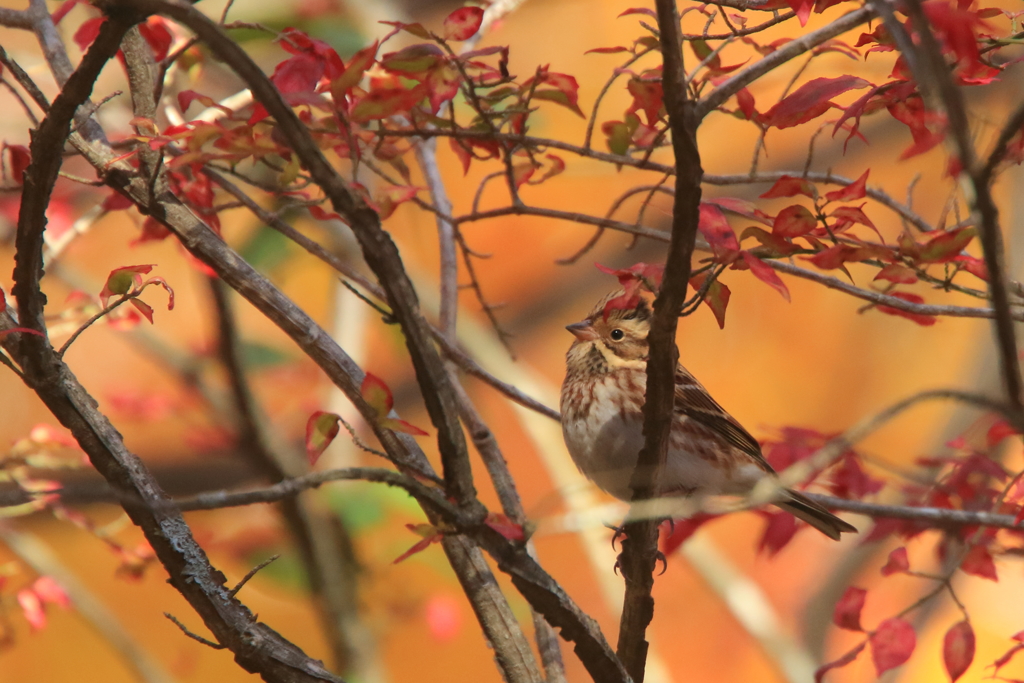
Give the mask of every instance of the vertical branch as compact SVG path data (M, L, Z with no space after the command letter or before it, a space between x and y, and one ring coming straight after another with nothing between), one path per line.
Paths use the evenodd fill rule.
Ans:
M991 194L991 185L994 163L980 164L972 144L966 108L960 89L954 82L941 48L932 31L919 0L908 0L905 8L919 42L915 45L884 0L870 0L882 16L886 26L905 56L928 108L944 112L947 122L947 135L952 137L952 151L958 158L967 180L963 185L976 218L985 264L989 274L989 292L994 312L994 324L1004 386L1010 405L1019 412L1024 410L1024 395L1014 326L1010 310L1004 251L996 204Z
M631 480L634 501L657 496L658 474L666 459L673 414L675 387L675 372L678 356L675 339L678 317L684 302L690 273L690 263L698 226L703 171L696 143L697 118L693 101L688 100L682 58L682 38L679 13L674 0L656 0L663 64L664 105L669 119L676 170L676 177L671 238L662 287L655 301L649 340L646 398L644 408L644 444ZM643 681L647 650L646 629L653 617L653 573L657 556L658 519L645 519L627 524L621 563L626 589L617 651L631 677L638 683Z

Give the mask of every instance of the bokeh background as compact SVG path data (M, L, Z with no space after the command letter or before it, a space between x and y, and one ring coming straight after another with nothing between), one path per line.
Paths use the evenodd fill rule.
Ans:
M772 438L787 424L836 433L914 392L942 386L998 393L989 322L975 319L943 319L931 328L862 308L862 301L786 275L792 304L745 272L727 271L723 279L733 292L724 330L705 307L681 322L678 340L682 361L756 437ZM755 513L740 513L706 526L656 581L650 681L796 681L857 641L829 624L835 600L850 582L870 589L862 623L871 628L931 587L924 580L878 575L893 542L866 545L854 536L837 543L806 532L773 558L756 550L765 521ZM49 269L44 284L55 315L76 289L96 295L111 268L149 262L176 290L176 308L166 311L160 291L144 297L156 308L155 325L125 330L99 324L78 339L66 359L137 453L177 491L252 484L255 474L236 451L231 418L224 412L225 377L215 358L216 332L209 282L171 241L134 245L142 218L123 210L94 220ZM204 628L155 564L135 580L118 571L122 558L95 535L46 513L0 520L0 597L8 640L0 654L0 681L133 681L148 666L154 681L250 681L227 655L188 639L162 614L170 613L201 635ZM562 327L581 318L615 283L593 266L664 260L664 245L609 233L573 266L555 262L575 253L593 233L589 227L530 217L505 217L465 225L469 245L492 258L475 262L481 286L511 338L512 355L503 349L471 291L461 293L459 338L485 368L554 407L570 337ZM352 681L498 681L500 677L453 575L437 545L397 565L391 561L419 539L404 527L424 520L406 495L368 484L347 484L307 494L348 528L357 557L361 632L370 660ZM615 642L621 587L604 523L617 523L625 510L576 476L555 423L522 410L471 377L464 382L497 437L533 522L538 558ZM224 213L224 237L339 339L352 356L395 389L398 409L412 423L428 426L399 333L342 288L333 272L238 210ZM332 658L304 581L299 556L275 507L254 507L186 515L212 562L234 582L273 553L283 555L247 584L239 596L266 622L316 657ZM587 113L620 56L583 53L598 46L627 45L642 32L624 0L553 0L524 3L486 36L480 45L510 45L510 72L523 76L541 64L578 77L581 107ZM299 461L306 417L316 409L353 413L284 335L243 301L233 297L252 385L268 425ZM911 143L906 128L883 116L863 122L869 144L817 137L813 167L855 177L870 167L870 183L903 200L912 181L914 208L937 222L951 191L942 148L901 163L897 157ZM455 6L449 3L238 0L229 18L279 28L295 25L334 45L344 57L386 32L379 19L417 20L435 28ZM953 435L984 433L988 422L953 405L925 404L898 418L860 445L875 473L899 480L921 455L941 453ZM963 680L980 680L1024 624L1024 586L1018 561L1003 559L998 583L966 576L955 583L978 637L978 655ZM523 193L529 204L602 215L617 195L653 177L563 155L569 164L563 175ZM439 255L432 217L405 204L387 222L430 315L436 315ZM746 173L758 131L728 116L712 114L701 128L699 141L707 173ZM921 620L917 652L890 680L943 680L940 639L959 614L944 597ZM12 373L0 371L0 443L4 449L53 418ZM53 574L71 593L77 609L49 609L46 629L31 631L13 597L39 573ZM768 135L760 169L802 169L816 123ZM457 213L467 212L488 166L476 163L466 176L443 143L438 159ZM996 121L1019 95L1021 81L1011 69L1004 82L968 92L980 122ZM50 230L61 231L95 208L102 195L61 180ZM0 42L52 96L56 89L31 35L0 28ZM880 83L892 68L892 54L874 54L863 64L831 53L815 60L804 77L867 69L867 79ZM1013 167L996 187L1014 274L1022 175ZM143 540L113 505L78 507L95 528L128 549ZM582 142L584 121L550 105L535 114L532 134ZM6 191L0 245L0 282L10 292L16 195ZM358 263L358 251L341 229L295 217L295 226ZM10 144L28 144L28 123L7 91L2 91L1 137ZM340 437L318 466L383 464ZM776 100L802 61L797 60L756 85L759 110ZM208 64L196 89L220 98L239 88L216 64ZM934 570L936 533L925 533L908 544L913 567ZM246 44L268 71L285 55L277 45L253 32ZM621 80L605 100L597 120L619 119L630 101ZM100 116L109 128L123 128L132 115L123 96L105 104ZM865 209L888 241L902 229L897 216L872 203ZM875 678L865 654L830 680L861 681ZM768 185L705 188L708 195L755 199ZM119 66L111 64L96 90L99 97L124 87ZM656 198L645 224L664 229L668 204ZM978 301L921 288L928 301L971 305ZM528 606L498 574L516 613L528 624ZM483 468L473 462L484 502L498 507ZM80 6L61 24L67 35L93 11ZM811 19L808 31L848 10L843 4ZM757 56L741 45L724 53L728 64ZM496 184L484 193L484 206L499 206L506 199ZM564 647L570 681L588 679ZM763 40L792 36L798 27L788 22ZM705 19L691 12L684 28L699 33ZM1011 469L1022 465L1014 445L1003 455ZM217 17L223 5L205 0L199 7ZM858 285L868 287L869 273L851 268ZM1009 678L1024 676L1020 662L1003 670ZM627 221L637 214L635 200L622 209ZM863 530L871 521L849 516Z

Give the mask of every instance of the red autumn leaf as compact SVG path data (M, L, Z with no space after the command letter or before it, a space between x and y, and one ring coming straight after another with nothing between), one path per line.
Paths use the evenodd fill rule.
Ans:
M715 280L709 287L702 300L710 308L716 319L719 325L720 329L724 329L725 318L726 312L731 295L729 288L718 280ZM696 292L700 290L709 275L705 272L691 278L690 284Z
M851 663L856 659L866 646L866 642L863 642L839 658L820 667L814 673L815 683L821 683L824 676L830 670L843 667Z
M149 17L146 21L138 25L139 31L150 47L156 60L160 61L167 57L171 46L173 42L173 36L170 31L166 21L161 17Z
M164 225L151 216L147 216L143 223L141 233L139 237L131 241L132 246L148 242L164 240L172 234Z
M994 581L998 582L998 577L994 561L989 551L984 545L975 544L968 552L964 560L960 565L960 569L966 573Z
M31 161L30 151L26 146L20 145L9 145L4 142L3 150L7 152L10 172L10 180L18 185L23 185L23 175Z
M881 573L884 577L896 573L906 573L910 567L906 548L901 546L890 552L887 562L881 569Z
M806 179L785 175L778 179L771 188L759 197L764 198L791 197L801 194L813 199L818 195L815 186Z
M906 266L899 264L888 264L879 271L873 280L886 280L900 284L912 284L918 280L916 272L912 269Z
M367 371L362 382L360 392L362 397L377 414L382 417L387 416L393 406L393 396L388 386L378 377L368 372Z
M774 556L784 548L792 539L798 530L795 517L785 512L765 512L764 514L768 519L768 523L758 545L759 552L767 551L769 556Z
M522 525L516 523L503 514L490 512L484 521L485 524L508 540L515 541L525 541L526 537Z
M870 172L869 168L856 180L842 189L826 193L825 197L827 201L851 201L864 198L866 195L866 181Z
M145 264L147 265L128 266L114 269L109 274L104 286L99 295L101 299L105 301L114 296L127 294L135 288L143 286L141 275L151 272L155 264Z
M340 75L331 81L331 91L336 106L340 107L345 97L353 87L357 86L361 81L365 72L374 62L378 48L378 43L374 42L373 44L357 52L351 59Z
M927 242L921 249L919 261L925 263L940 263L953 261L975 236L977 231L972 227L965 227L943 233Z
M760 116L756 109L754 96L746 88L742 88L736 95L739 109L747 120L757 120Z
M406 111L421 101L426 94L426 86L418 85L410 89L400 87L375 89L360 98L353 106L349 116L353 123L365 123L369 121L388 117L400 112Z
M749 267L752 273L760 280L775 289L788 303L790 300L790 294L788 288L775 271L769 265L746 250L742 252L744 260Z
M139 299L132 299L128 302L133 306L152 324L154 323L153 316L153 308Z
M633 97L633 102L628 112L644 111L648 126L654 127L663 111L663 87L660 81L643 80L639 78L631 78L627 84L627 90Z
M970 666L975 654L975 634L969 622L966 619L952 626L944 636L943 645L943 661L947 672L950 677L952 683L956 682Z
M434 543L440 542L443 536L437 528L429 524L406 524L406 528L422 537L422 540L418 542L394 560L393 565L403 561L412 555L422 551Z
M863 211L864 203L857 207L849 206L844 206L836 208L828 216L838 220L837 227L833 230L839 230L843 227L850 224L858 224L866 226L878 233L877 229Z
M788 256L802 249L786 238L775 235L755 226L752 226L745 229L739 238L741 242L745 240L749 237L753 237L774 256Z
M31 626L32 630L37 631L46 627L47 620L41 599L32 589L26 588L17 592L17 601L26 619Z
M721 209L717 205L703 201L700 205L699 230L707 241L717 260L721 262L728 262L734 259L736 253L739 249L739 244L734 233Z
M698 513L687 518L663 523L661 529L659 548L663 555L670 555L702 526L711 520L716 519L719 515L704 513Z
M811 232L817 227L817 221L814 215L805 207L801 205L792 205L782 210L775 218L772 232L776 235L789 238L801 236Z
M385 418L379 419L379 424L383 427L396 432L404 433L415 436L428 436L427 432L404 420L397 418Z
M952 260L957 263L959 267L984 281L988 282L988 271L984 261L981 259L966 255L959 255Z
M935 324L938 319L934 316L907 311L897 307L881 304L876 307L880 312L909 319L923 326L930 326ZM924 303L924 299L920 296L915 294L904 292L889 292L888 295L911 303L920 304Z
M614 47L595 48L585 52L584 54L589 54L593 53L602 54L611 54L625 52L629 51L626 47L616 46Z
M641 14L649 16L657 21L657 15L652 9L646 8L629 8L616 16L621 17L634 14Z
M860 621L861 612L865 602L867 590L861 588L849 586L835 606L832 620L835 625L846 630L863 631Z
M991 674L993 678L999 674L999 670L1013 659L1018 652L1024 650L1024 631L1021 631L1010 638L1018 643L1012 647L990 665L996 670Z
M301 52L278 64L272 76L271 80L282 94L313 93L324 72L324 63L313 54Z
M46 335L39 331L30 328L20 327L14 327L0 331L0 339L2 339L9 334L15 333L30 334L45 338Z
M1020 433L1004 419L999 419L989 429L986 436L986 443L989 448L992 448L1008 437L1015 436Z
M732 197L716 197L707 199L708 203L714 204L725 211L757 221L765 225L771 225L773 221L772 217L759 209L750 201Z
M908 660L913 652L916 645L916 635L912 625L901 618L893 617L882 622L869 639L871 645L872 657L878 676L889 670L902 664Z
M468 174L468 172L473 157L471 151L463 142L453 137L449 139L449 145L463 167L464 175Z
M321 411L316 411L308 418L305 433L305 447L308 461L310 466L315 465L318 459L338 434L340 429L340 418L337 414Z
M550 86L554 89L536 89L533 93L533 98L551 101L561 104L580 116L586 118L578 104L578 92L579 86L577 80L572 75L552 72L545 72L538 79L538 85Z
M798 17L801 27L805 26L811 12L811 11L815 4L815 0L785 0L786 3Z
M834 78L816 78L806 83L766 112L762 118L766 124L780 129L797 125L816 118L833 106L831 98L853 89L871 87L871 83L860 78L850 75L845 75Z
M85 21L77 30L73 36L74 41L81 51L86 51L99 34L100 27L106 19L106 17L94 17Z
M445 61L445 54L437 45L429 44L415 44L391 53L385 54L380 61L381 66L389 71L419 80L425 77L426 73L435 68Z
M51 13L51 18L54 24L59 24L60 22L67 14L72 9L78 4L85 0L65 0L58 8Z
M454 10L444 21L444 38L448 40L465 41L477 33L484 17L484 10L479 7L465 7Z

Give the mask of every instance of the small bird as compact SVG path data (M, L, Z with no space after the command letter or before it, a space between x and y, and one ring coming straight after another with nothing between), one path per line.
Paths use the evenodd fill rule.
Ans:
M567 448L579 470L603 490L627 502L633 497L630 483L644 440L642 432L651 308L643 298L631 308L612 308L605 314L605 303L622 294L621 290L605 297L584 320L566 327L576 338L567 354L567 372L561 391L562 429ZM763 478L777 476L764 457L757 441L711 397L705 388L681 365L677 365L675 377L675 414L666 461L660 473L659 490L662 496L746 494ZM842 532L857 532L856 528L796 491L783 490L775 505L801 519L836 541Z

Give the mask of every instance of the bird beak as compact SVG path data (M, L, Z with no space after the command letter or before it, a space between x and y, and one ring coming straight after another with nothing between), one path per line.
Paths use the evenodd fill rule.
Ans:
M566 329L570 332L580 341L588 341L597 339L598 335L587 319L583 321L566 326Z

